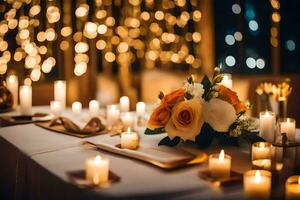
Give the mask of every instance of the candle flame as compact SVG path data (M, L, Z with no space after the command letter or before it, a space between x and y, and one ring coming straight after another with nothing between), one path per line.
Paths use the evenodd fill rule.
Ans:
M265 114L266 117L269 117L270 115L269 111L266 111Z
M95 159L95 162L100 162L101 160L101 156L97 155Z
M258 183L261 181L261 175L259 170L256 170L255 177L255 182Z
M287 123L290 123L290 118L287 118Z
M265 148L265 143L264 142L260 142L259 145L260 148Z
M18 78L14 75L10 75L8 79L9 82L11 83L15 83L17 79Z
M298 179L298 183L300 186L300 175Z
M129 134L131 132L131 128L129 127L128 126L127 133Z
M219 161L224 161L225 153L223 149L222 149L219 155Z

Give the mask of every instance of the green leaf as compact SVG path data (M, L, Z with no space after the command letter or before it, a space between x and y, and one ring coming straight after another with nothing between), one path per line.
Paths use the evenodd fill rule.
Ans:
M158 145L160 146L161 145L170 146L168 147L173 147L177 145L181 140L180 137L177 136L173 139L171 139L167 136L161 140Z
M153 135L158 134L165 133L165 131L164 127L159 128L153 129L146 128L145 133L145 135Z
M247 141L252 144L256 142L261 142L265 141L264 139L259 136L258 137L258 132L242 131L242 133L239 137L246 140Z
M208 94L211 88L211 83L208 77L207 78L206 74L202 80L201 84L202 84L204 89L204 93L202 97L206 97Z
M209 124L205 123L202 126L199 136L198 134L195 139L195 144L200 148L205 148L210 146L213 140L215 133L213 132L215 132Z

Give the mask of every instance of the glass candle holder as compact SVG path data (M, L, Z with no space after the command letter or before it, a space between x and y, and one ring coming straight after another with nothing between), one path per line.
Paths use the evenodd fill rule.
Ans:
M296 127L296 120L292 118L280 118L278 121L278 136L280 137L282 133L286 133L286 135L288 139L289 142L293 142L295 141Z
M214 179L226 178L230 177L231 165L231 156L225 154L224 150L221 150L220 154L211 154L209 157L208 167L211 175Z
M260 112L259 122L260 126L259 130L260 136L266 140L266 141L270 142L274 142L275 136L275 131L276 117L274 112L270 111L266 111L264 112Z
M268 142L257 142L253 144L252 145L251 157L252 159L252 165L254 169L266 169L270 170L271 168L271 156L272 144Z
M300 177L299 175L295 175L288 178L285 185L286 190L285 193L286 200L299 200L300 198Z

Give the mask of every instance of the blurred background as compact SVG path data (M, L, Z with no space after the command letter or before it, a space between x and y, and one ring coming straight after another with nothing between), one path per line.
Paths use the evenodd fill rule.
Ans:
M263 81L278 83L289 77L293 92L289 98L288 109L289 116L300 120L300 109L298 102L300 87L300 17L299 13L300 1L296 0L154 0L5 0L0 2L0 73L3 78L16 73L20 84L31 84L33 88L33 105L48 105L53 98L53 80L63 79L67 80L67 105L79 100L86 106L91 99L98 99L102 106L119 101L120 96L125 95L130 97L132 109L137 101L155 102L159 91L167 92L181 86L184 79L192 73L201 78L204 74L211 75L215 66L221 67L221 72L233 74L233 89L237 91L242 100L249 100L253 105L252 115L256 116L261 109L258 105L258 99L255 89Z

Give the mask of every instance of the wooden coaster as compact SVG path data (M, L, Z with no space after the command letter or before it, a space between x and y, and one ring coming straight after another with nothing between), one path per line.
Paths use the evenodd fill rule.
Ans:
M107 188L111 187L111 185L120 181L121 179L118 175L111 171L109 171L109 180L105 183L103 183L96 185L87 180L86 179L86 175L85 170L76 170L78 171L67 172L67 174L72 183L80 188Z

